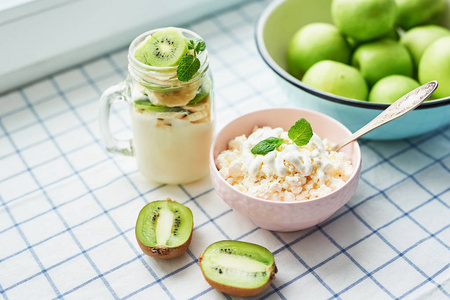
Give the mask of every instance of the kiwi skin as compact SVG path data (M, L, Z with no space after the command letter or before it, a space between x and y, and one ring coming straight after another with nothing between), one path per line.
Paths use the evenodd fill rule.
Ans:
M190 244L192 238L193 230L193 223L190 235L187 241L183 244L176 247L163 247L165 248L158 247L154 247L143 244L139 239L137 235L137 225L135 229L135 234L137 242L141 249L146 255L157 258L164 259L170 259L178 257L184 254L187 250ZM169 198L167 198L166 201L177 202Z
M219 291L230 295L244 297L256 296L266 290L274 279L275 279L275 275L278 271L275 262L271 265L270 273L270 277L268 281L263 285L257 288L251 289L242 288L225 285L209 279L205 274L202 267L203 253L199 257L199 264L203 275L206 281L215 289Z
M164 259L170 259L178 257L184 254L187 250L190 244L192 237L192 230L189 239L183 244L177 247L164 247L166 248L153 247L145 245L136 237L138 243L141 249L146 255L157 258Z

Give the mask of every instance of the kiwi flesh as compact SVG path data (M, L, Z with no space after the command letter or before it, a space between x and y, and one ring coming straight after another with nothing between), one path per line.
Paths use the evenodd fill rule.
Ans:
M185 111L185 110L179 107L171 107L159 105L154 105L147 99L139 99L141 100L136 100L134 103L135 108L137 108L151 111L156 112L180 112Z
M205 80L198 90L195 97L191 100L189 101L188 105L192 105L197 104L203 101L209 95L211 88L211 82L209 79L205 79Z
M187 207L169 198L166 200L160 200L151 202L143 207L140 212L137 221L135 231L138 244L144 253L150 256L164 259L168 259L178 257L185 253L191 241L193 229L193 216L191 210Z
M135 51L135 58L139 61L150 66L161 67L166 67L177 66L188 51L188 44L187 40L180 31L174 28L169 28L157 32L148 37L139 48Z
M263 247L258 245L245 242L225 240L210 245L199 258L200 267L207 282L214 288L222 292L232 295L245 297L250 296L254 296L261 293L268 287L275 277L277 270L272 252Z

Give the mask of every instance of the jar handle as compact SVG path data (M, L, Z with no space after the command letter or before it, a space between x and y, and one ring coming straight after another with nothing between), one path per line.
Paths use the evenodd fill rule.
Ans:
M127 156L133 156L132 139L124 140L120 140L113 137L110 130L109 122L111 106L115 101L125 101L125 97L124 93L126 88L126 83L124 82L119 83L119 84L112 86L105 91L102 95L100 99L100 110L99 114L100 122L100 133L103 143L108 151L112 153L118 153Z

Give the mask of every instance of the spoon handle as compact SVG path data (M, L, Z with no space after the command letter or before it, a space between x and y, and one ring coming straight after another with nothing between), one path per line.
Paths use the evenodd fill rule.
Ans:
M393 103L370 122L360 129L348 137L342 140L340 143L333 147L333 151L337 151L349 143L355 140L369 132L405 114L419 106L426 99L437 89L438 85L437 81L431 81L409 92Z

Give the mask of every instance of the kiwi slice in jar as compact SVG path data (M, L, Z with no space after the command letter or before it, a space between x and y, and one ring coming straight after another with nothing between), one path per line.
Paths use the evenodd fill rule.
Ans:
M204 80L204 81L197 91L196 95L193 99L189 101L188 105L193 105L197 104L201 102L210 94L211 88L211 80L207 79Z
M193 216L191 210L187 207L169 198L166 200L161 200L150 202L142 208L139 214L136 225L135 232L138 244L144 253L150 256L164 259L168 259L178 257L185 253L191 241L193 229Z
M142 63L152 66L159 67L166 67L177 66L180 62L182 58L188 51L188 44L187 40L179 30L173 28L169 28L157 32L148 37L139 48L135 51L135 58Z
M254 296L264 291L274 279L277 272L277 268L272 253L264 247L258 245L245 242L225 240L210 245L199 258L199 263L203 274L207 282L214 288L220 291L231 295L240 296Z
M142 109L155 112L180 112L185 111L185 110L179 107L173 107L154 105L148 100L140 99L141 100L136 100L134 103L135 108Z

